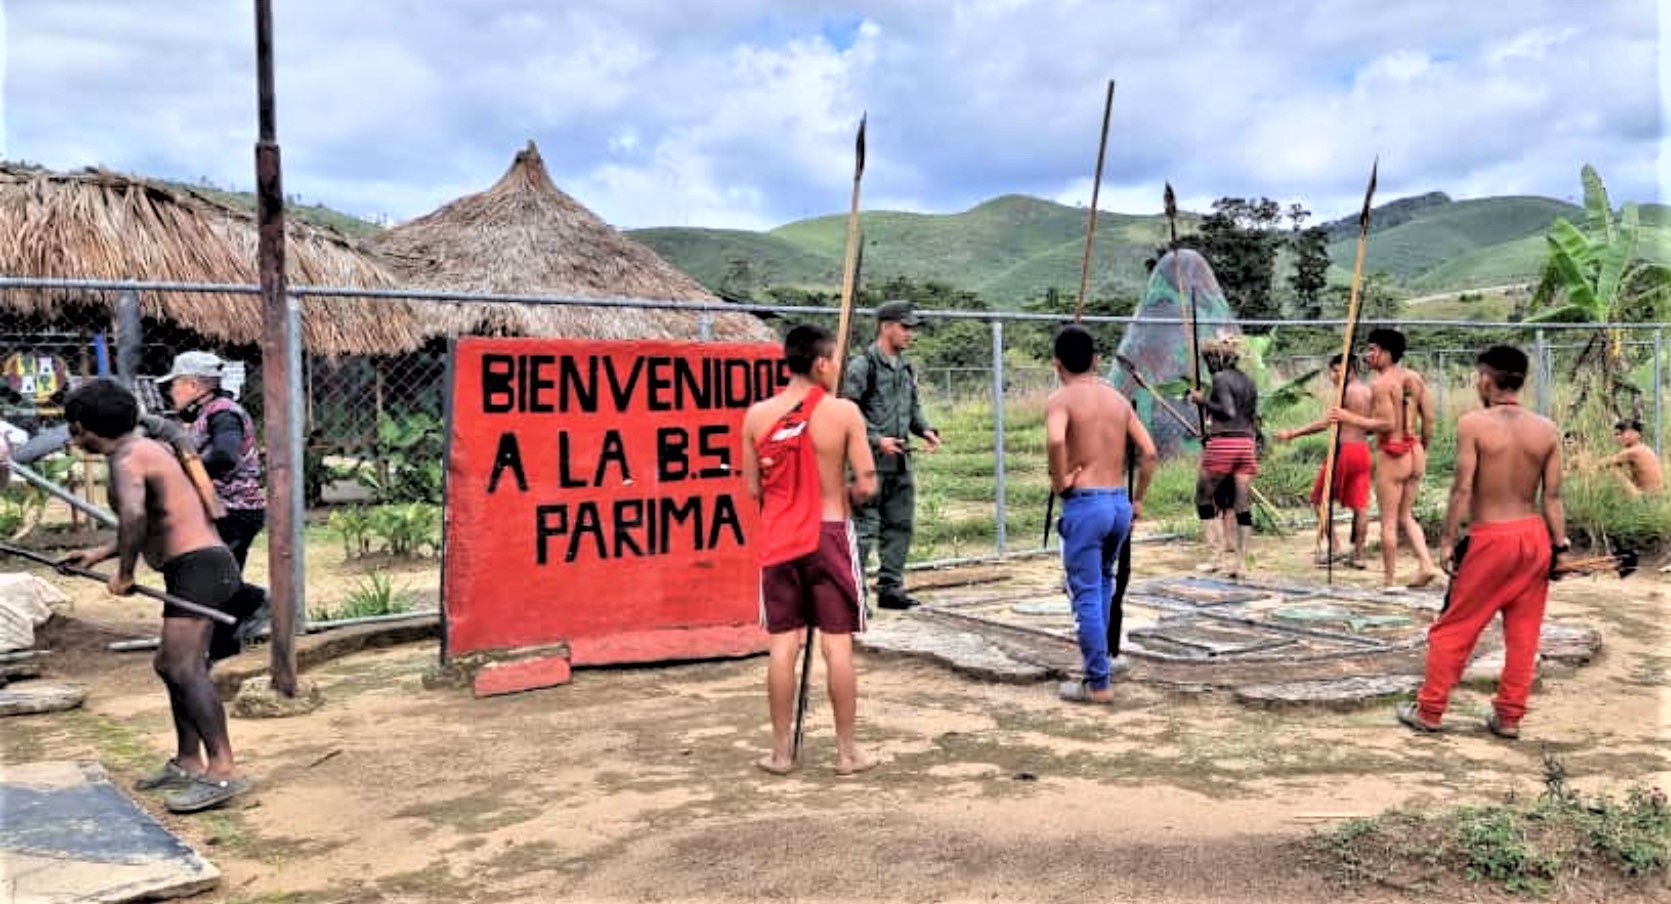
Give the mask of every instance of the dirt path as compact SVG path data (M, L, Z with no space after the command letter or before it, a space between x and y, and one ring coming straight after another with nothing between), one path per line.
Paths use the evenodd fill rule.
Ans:
M262 789L249 807L170 822L226 872L215 901L271 901L1250 901L1336 902L1342 893L1301 860L1292 842L1347 815L1369 815L1394 806L1491 800L1539 791L1541 749L1559 755L1580 787L1595 791L1644 781L1671 788L1671 658L1664 631L1667 585L1655 575L1625 582L1581 581L1558 584L1552 613L1597 624L1607 638L1597 663L1541 681L1523 742L1511 746L1466 725L1442 737L1415 737L1392 725L1386 706L1348 712L1246 709L1221 696L1186 696L1131 684L1111 709L1066 707L1044 687L982 684L911 659L862 659L861 738L885 764L853 781L833 777L827 701L816 691L805 768L784 780L750 768L767 739L762 660L581 672L569 687L485 701L421 685L437 654L432 645L365 653L314 671L330 702L314 715L283 721L234 721L234 742ZM98 757L123 781L162 758L171 742L165 703L144 657L82 652L53 662L94 685L85 711L6 722L5 760ZM82 596L81 616L104 621L136 607ZM1146 558L1156 569L1187 565L1192 550L1163 547ZM1463 718L1484 707L1485 693L1460 691L1453 710ZM1298 568L1298 558L1266 546L1267 564ZM1353 901L1405 900L1394 892L1370 890Z

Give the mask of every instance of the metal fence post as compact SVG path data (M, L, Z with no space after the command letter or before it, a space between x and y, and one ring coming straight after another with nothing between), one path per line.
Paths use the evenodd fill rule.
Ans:
M995 538L996 550L1001 555L1007 551L1007 523L1004 414L1005 396L1003 321L993 320L991 324L994 421L995 426L994 447L994 465L996 524Z
M1447 417L1446 396L1446 384L1447 380L1446 369L1446 354L1440 351L1437 355L1436 374L1436 387L1438 416L1441 420Z
M1664 415L1663 405L1665 368L1665 332L1663 327L1655 330L1652 376L1654 382L1653 391L1655 451L1663 455L1665 450Z
M702 311L698 317L698 335L699 341L706 342L713 341L713 313L706 311Z
M1551 383L1553 368L1550 361L1550 352L1545 331L1539 328L1535 336L1535 346L1538 363L1538 376L1534 403L1537 413L1548 417L1551 405Z
M283 434L290 447L289 502L291 520L288 526L292 551L291 569L294 606L294 630L298 635L306 631L308 617L306 603L306 470L305 445L308 432L308 403L305 390L302 315L303 299L286 292L286 329L288 333L285 392L289 399L285 412L287 416Z
M142 318L139 298L136 292L128 290L120 293L117 300L116 333L116 362L115 366L117 378L123 385L131 389L140 364L142 348Z

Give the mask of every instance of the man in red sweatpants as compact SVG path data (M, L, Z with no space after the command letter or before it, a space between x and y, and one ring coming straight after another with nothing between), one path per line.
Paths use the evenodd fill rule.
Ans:
M1561 485L1560 434L1551 420L1519 408L1517 393L1525 381L1528 357L1514 347L1498 345L1478 354L1476 388L1485 408L1465 415L1458 422L1455 479L1441 536L1441 564L1454 575L1443 611L1429 629L1425 679L1415 702L1398 707L1398 719L1416 731L1438 731L1452 687L1458 682L1481 633L1502 613L1506 660L1486 728L1500 737L1517 738L1533 679L1553 557L1568 551ZM1465 510L1470 521L1469 536L1457 543L1458 530Z

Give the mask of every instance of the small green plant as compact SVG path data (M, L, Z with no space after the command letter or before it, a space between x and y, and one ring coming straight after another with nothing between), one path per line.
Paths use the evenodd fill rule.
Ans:
M1546 891L1560 866L1560 859L1540 852L1528 842L1521 815L1504 806L1466 807L1457 812L1454 841L1464 861L1464 874L1471 881L1485 880L1500 883L1507 891L1540 894Z
M320 608L310 613L310 618L316 621L326 621L387 615L405 612L413 608L411 599L405 588L396 588L391 578L379 571L372 574L353 591L346 600L334 608Z
M369 512L369 531L382 542L382 550L393 557L408 558L435 552L439 550L442 513L440 506L421 502L377 506Z
M328 518L327 524L339 537L344 544L345 558L363 557L370 554L371 536L371 520L367 509L361 506L353 506L332 511Z

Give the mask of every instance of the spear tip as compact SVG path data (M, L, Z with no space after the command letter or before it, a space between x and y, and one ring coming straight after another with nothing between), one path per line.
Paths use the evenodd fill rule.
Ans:
M1166 215L1170 218L1176 216L1176 200L1174 191L1168 180L1164 187L1164 203Z
M1371 215L1372 201L1376 189L1378 176L1378 154L1372 165L1372 171L1366 191L1364 202L1360 216L1360 230L1368 231Z

